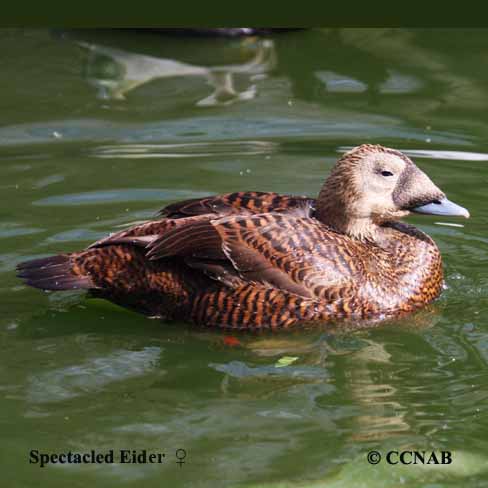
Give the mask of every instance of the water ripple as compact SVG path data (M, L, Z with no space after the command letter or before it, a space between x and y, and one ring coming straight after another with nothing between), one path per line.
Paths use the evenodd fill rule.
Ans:
M99 146L90 151L90 155L99 158L127 158L131 159L150 158L195 158L221 156L251 155L270 154L278 150L279 144L267 141L227 141L229 142L209 143L157 144L126 144Z
M32 205L41 206L71 206L126 202L155 201L172 200L207 196L211 192L205 192L190 190L138 188L128 188L126 189L115 189L102 191L82 192L84 193L55 195L38 200L32 202Z
M326 378L328 373L322 368L309 366L289 366L284 368L280 368L273 365L260 366L252 367L240 361L232 361L226 364L222 364L210 363L209 366L217 371L224 373L236 378L250 378L255 377L259 378L268 377L278 377L314 380Z
M88 119L49 121L27 124L0 127L0 146L30 145L44 143L57 144L87 141L94 143L102 141L113 140L123 143L169 143L210 141L214 143L238 139L245 140L253 140L265 138L304 138L309 139L315 137L328 140L351 139L351 133L356 139L363 140L367 138L395 138L425 141L425 131L417 128L409 127L400 119L388 116L342 111L297 116L295 113L279 112L259 116L243 113L236 117L229 116L209 117L200 116L187 119L157 121L143 124L117 123L108 120ZM453 132L430 131L429 138L433 144L472 145L472 137ZM54 137L54 133L62 133L62 139Z
M0 238L8 238L21 236L34 234L39 233L45 230L41 228L29 227L23 227L19 224L15 223L5 222L0 225Z
M117 351L104 357L92 358L81 364L57 369L38 374L33 373L29 379L27 395L29 401L34 403L57 402L98 391L110 383L144 375L155 368L162 349L158 347L146 347L139 351Z

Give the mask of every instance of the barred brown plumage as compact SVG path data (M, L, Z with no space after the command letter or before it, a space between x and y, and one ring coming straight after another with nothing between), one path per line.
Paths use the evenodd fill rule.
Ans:
M467 211L453 204L409 158L397 151L375 145L362 145L345 154L336 164L316 200L308 197L259 192L238 192L171 204L161 211L161 218L116 233L93 244L83 251L26 262L18 265L18 276L31 286L51 290L82 288L118 304L152 316L192 321L199 324L240 329L279 328L310 322L346 318L361 319L388 316L411 311L434 300L441 292L443 279L441 258L438 248L431 238L414 227L397 221L412 211L468 216Z

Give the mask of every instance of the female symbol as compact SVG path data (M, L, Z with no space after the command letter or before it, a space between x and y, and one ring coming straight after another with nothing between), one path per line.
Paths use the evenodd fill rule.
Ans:
M184 459L186 458L186 454L187 456L186 450L179 448L181 449L177 449L175 453L177 459L176 463L179 464L180 468L183 466L181 465L185 463Z

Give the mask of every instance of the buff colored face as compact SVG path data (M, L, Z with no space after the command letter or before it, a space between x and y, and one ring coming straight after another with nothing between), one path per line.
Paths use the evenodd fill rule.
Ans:
M435 213L441 215L454 215L469 216L467 211L447 200L444 193L435 185L427 175L423 172L407 157L388 152L372 152L364 156L353 172L352 181L356 191L357 199L351 207L351 211L357 218L372 218L379 221L404 217L412 211L422 213ZM442 202L447 203L443 208ZM424 207L428 211L421 211Z

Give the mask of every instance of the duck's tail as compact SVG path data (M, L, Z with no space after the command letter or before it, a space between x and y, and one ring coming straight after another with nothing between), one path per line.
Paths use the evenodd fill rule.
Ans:
M54 256L27 261L17 265L17 276L23 280L26 285L45 290L91 289L96 287L89 276L82 274L80 270L73 261L70 254L63 254Z

